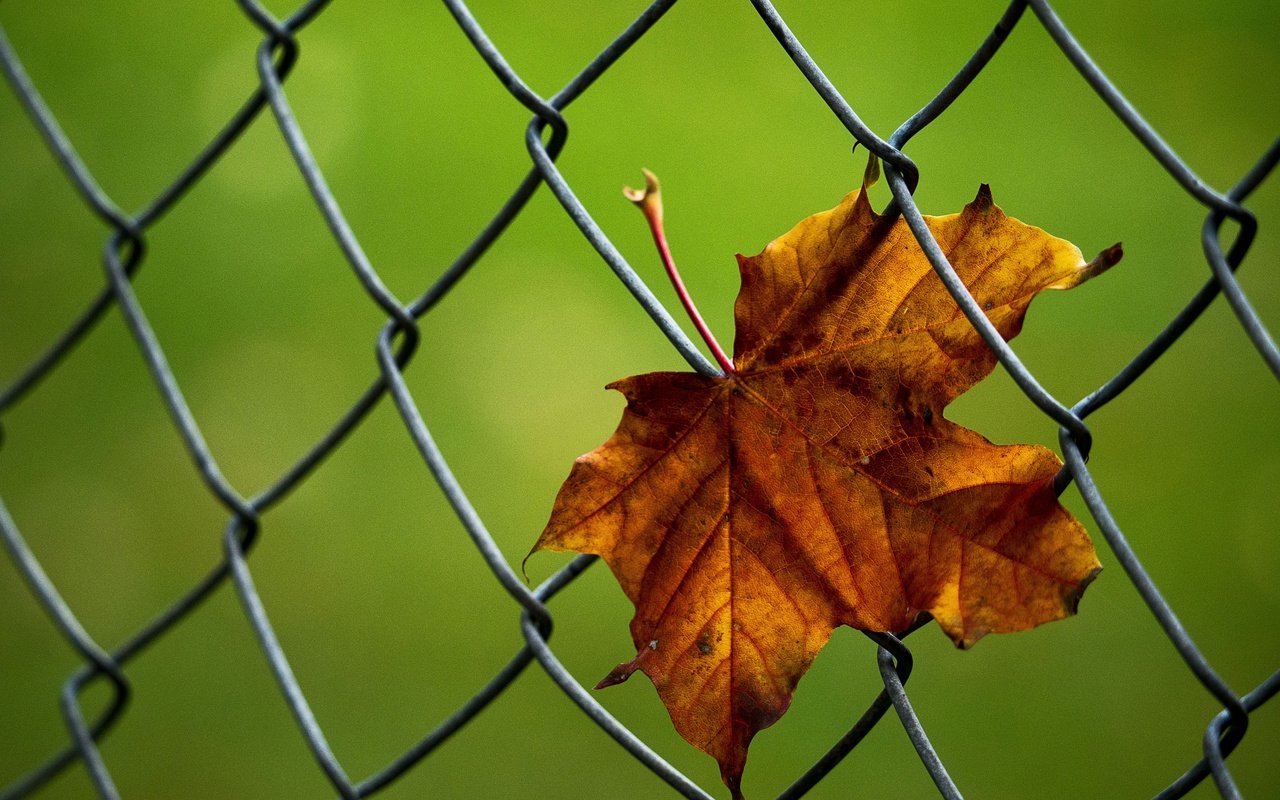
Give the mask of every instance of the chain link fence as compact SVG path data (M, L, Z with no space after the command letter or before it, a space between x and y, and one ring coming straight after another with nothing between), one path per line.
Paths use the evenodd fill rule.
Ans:
M700 373L716 373L594 220L556 164L568 137L566 111L674 6L674 0L655 1L556 93L545 97L526 83L461 0L444 0L457 25L511 98L533 114L524 137L532 167L504 204L432 286L408 302L392 294L368 257L315 159L283 86L299 62L298 37L330 4L314 0L281 19L254 0L238 0L239 10L263 34L256 61L260 85L197 157L140 211L126 214L99 184L26 71L14 47L0 30L0 57L7 81L83 202L111 231L101 254L107 282L98 295L27 368L0 387L0 413L38 397L41 384L112 308L120 311L168 410L174 427L210 495L226 510L222 560L181 597L125 639L104 644L82 625L1 501L0 535L19 576L83 664L65 680L59 701L71 744L0 789L2 800L32 796L63 770L80 764L103 799L121 796L98 740L124 720L131 694L128 667L184 622L221 586L230 582L306 745L336 793L343 798L368 797L400 780L491 704L500 704L511 683L530 667L543 670L578 709L682 797L707 799L712 794L672 765L617 719L569 672L548 643L554 618L546 603L593 565L594 557L579 557L533 590L514 572L437 446L403 374L422 342L419 321L442 302L545 184L586 239L683 358ZM1203 757L1171 780L1157 798L1183 797L1208 778L1223 798L1241 797L1226 760L1245 735L1252 713L1280 691L1280 670L1241 694L1227 684L1196 645L1124 536L1087 464L1093 438L1084 420L1124 394L1190 328L1221 293L1269 370L1280 377L1280 352L1233 274L1246 260L1259 225L1244 202L1280 162L1280 139L1226 192L1211 187L1180 159L1101 71L1046 1L1013 2L964 65L932 100L885 139L871 129L826 76L769 0L751 0L761 22L855 141L881 158L892 198L951 294L1028 399L1060 428L1063 491L1079 491L1113 554L1180 658L1219 710L1202 733ZM1072 406L1049 393L989 323L931 236L912 197L922 173L903 148L963 94L1018 25L1041 25L1080 76L1183 191L1206 209L1201 241L1211 277L1155 338L1116 375ZM475 695L410 747L368 777L353 778L336 755L310 707L258 591L248 558L259 537L261 514L281 503L360 426L380 399L389 395L408 435L496 580L514 602L525 644ZM131 282L147 256L147 234L178 204L259 117L271 115L347 263L386 321L375 343L379 375L307 453L257 494L247 495L225 478ZM822 781L892 709L942 797L961 797L904 690L914 662L900 636L874 635L883 689L846 733L778 797L799 798ZM107 686L111 697L97 716L87 714L81 702L93 686Z

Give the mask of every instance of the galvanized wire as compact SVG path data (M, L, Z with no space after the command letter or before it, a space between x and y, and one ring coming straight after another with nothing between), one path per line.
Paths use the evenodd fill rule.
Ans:
M285 81L298 60L298 35L329 3L312 0L281 21L255 0L235 0L246 19L263 34L257 53L259 86L221 130L151 202L132 216L121 210L89 171L0 28L0 64L15 94L88 210L110 228L102 256L106 281L101 292L30 365L0 388L0 415L35 392L110 307L118 307L164 401L172 423L208 492L225 508L224 557L207 575L129 638L107 650L85 630L0 501L0 537L20 576L83 664L65 680L60 702L72 743L0 791L0 800L26 797L76 761L83 763L100 797L120 797L97 741L121 720L131 693L125 668L229 580L305 742L336 793L343 798L367 797L394 783L497 699L530 664L536 662L581 711L682 797L709 798L711 794L666 761L603 707L562 664L549 644L554 619L546 603L596 561L580 556L533 591L526 587L484 524L434 439L402 373L421 341L418 320L437 305L517 217L539 185L546 184L576 227L693 369L712 376L719 370L696 348L598 225L555 164L570 131L563 113L674 5L675 0L655 1L558 92L544 99L519 75L461 0L443 0L461 31L512 98L533 114L524 137L533 166L501 208L435 283L408 304L393 295L371 263L315 159L285 92ZM1242 203L1280 163L1278 139L1232 189L1220 193L1201 179L1168 145L1099 68L1045 0L1014 0L957 75L886 140L866 125L768 0L750 0L763 23L857 144L880 156L893 197L889 213L901 213L951 296L1032 404L1058 424L1065 465L1058 488L1076 485L1107 543L1187 668L1221 707L1202 736L1204 756L1156 797L1181 798L1209 776L1223 798L1241 796L1225 762L1248 728L1249 714L1280 692L1280 669L1244 695L1232 690L1203 655L1132 549L1086 465L1093 438L1083 420L1123 393L1187 331L1221 292L1267 366L1280 377L1280 351L1235 277L1255 237L1258 221ZM1212 277L1160 334L1110 380L1073 406L1062 402L1042 386L987 319L928 230L912 195L922 176L919 166L902 151L910 139L944 113L994 57L1028 7L1075 69L1180 187L1208 209L1201 240ZM247 558L259 534L259 515L282 501L360 424L388 392L433 481L440 487L485 565L515 603L525 644L470 700L381 769L361 781L349 777L307 702L255 585ZM364 293L387 319L376 340L377 377L323 437L273 482L252 496L239 492L223 475L130 283L146 258L146 235L241 136L268 107L318 210ZM943 798L961 797L904 689L914 663L903 633L871 635L884 688L848 732L778 797L798 799L819 783L893 708ZM112 697L95 721L86 720L78 699L95 682L107 682ZM1227 219L1239 226L1225 250L1219 230Z

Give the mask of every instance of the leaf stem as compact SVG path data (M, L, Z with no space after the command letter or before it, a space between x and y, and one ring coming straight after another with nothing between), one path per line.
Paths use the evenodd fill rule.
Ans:
M625 197L636 205L644 214L665 269L680 300L695 327L707 345L716 361L727 375L736 372L732 362L713 335L698 311L684 284L671 254L664 230L660 182L650 170L642 169L647 184L642 191L628 186L623 191Z

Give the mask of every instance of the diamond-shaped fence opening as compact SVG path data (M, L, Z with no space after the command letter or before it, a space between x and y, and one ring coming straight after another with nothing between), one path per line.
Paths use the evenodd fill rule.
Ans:
M217 132L132 211L112 186L127 181L131 191L166 165L112 161L112 141L143 154L173 115L139 110L165 83L144 70L121 81L139 88L116 103L119 114L96 121L78 112L75 85L56 85L62 103L45 102L46 85L113 66L77 49L111 51L130 24L103 7L85 10L101 40L80 43L58 33L77 28L66 9L5 4L0 19L0 58L16 103L5 106L0 176L14 191L0 198L9 210L13 246L0 239L0 313L14 315L3 331L34 321L53 333L39 350L6 352L0 377L0 533L14 568L2 580L11 608L4 611L4 718L9 753L48 752L29 760L0 756L0 797L61 796L81 770L97 796L153 796L162 782L140 781L200 763L204 775L190 778L208 796L274 795L282 790L253 781L284 763L314 763L316 782L296 791L362 797L399 787L410 796L428 784L446 796L476 796L487 772L529 775L516 794L710 797L714 774L684 757L669 733L642 720L663 715L633 686L635 694L595 695L581 665L613 663L624 649L585 659L592 637L575 634L572 611L557 613L551 598L590 591L581 579L595 559L578 557L532 587L516 565L537 529L509 508L547 500L546 485L529 488L519 471L531 468L517 454L484 452L504 437L578 442L542 425L529 397L493 376L519 377L525 367L569 376L563 365L588 353L573 340L603 337L606 347L635 346L614 331L618 323L640 330L642 317L630 305L621 312L590 310L598 297L622 295L603 284L602 261L673 349L698 372L717 373L600 224L614 212L599 206L573 160L574 105L584 106L586 146L607 152L611 133L679 165L685 143L668 137L704 138L695 152L728 152L769 161L742 165L786 205L791 199L767 181L807 146L752 143L774 118L797 117L807 127L821 109L830 129L812 131L813 142L864 147L882 161L890 199L914 232L942 282L990 346L1041 430L1055 430L1066 466L1060 480L1066 500L1088 510L1108 574L1104 580L1137 590L1086 605L1085 616L1129 615L1087 649L1076 639L1007 645L995 683L1008 683L1018 709L1000 708L998 696L973 698L969 676L973 667L931 659L933 681L908 700L907 680L925 670L903 642L905 634L868 636L866 656L806 680L797 699L794 728L824 717L804 707L806 692L824 695L821 703L837 708L844 727L802 730L761 771L792 777L771 790L781 798L858 793L850 774L859 754L880 746L894 760L872 770L910 794L933 784L943 797L959 797L969 781L993 797L1003 784L986 780L970 759L953 780L948 753L960 749L965 725L985 725L974 709L990 708L1002 750L1027 729L1068 754L1044 753L1039 768L987 763L989 770L1032 782L1060 780L1059 762L1086 772L1092 766L1069 752L1101 739L1119 761L1147 758L1151 748L1185 742L1185 753L1160 753L1165 787L1134 788L1131 775L1117 769L1073 790L1111 785L1117 796L1182 797L1212 787L1225 798L1280 790L1274 763L1247 761L1249 779L1236 782L1229 757L1240 748L1275 749L1274 719L1246 739L1252 716L1280 689L1273 621L1275 551L1238 535L1274 538L1275 388L1256 388L1280 373L1280 354L1263 318L1275 306L1274 256L1260 270L1260 316L1235 271L1254 259L1264 232L1249 199L1280 161L1280 139L1219 184L1242 147L1237 141L1211 141L1198 155L1216 162L1180 159L1046 2L1014 2L1005 10L967 9L988 31L948 73L930 78L925 65L950 55L921 54L919 33L872 7L830 10L820 29L811 10L796 10L823 49L818 59L770 2L703 4L658 0L601 44L558 88L523 62L547 66L589 50L571 12L516 4L489 10L493 26L514 40L486 34L490 18L450 0L432 29L410 8L377 45L380 61L353 79L343 32L362 23L354 6L313 1L280 18L253 0L227 5L219 24L240 26L240 69L213 65L208 105L226 111ZM1128 238L1135 228L1179 240L1181 261L1161 264L1137 251L1095 310L1103 319L1074 320L1066 310L1028 368L1018 352L1003 342L929 234L916 201L933 173L966 159L996 167L1037 144L1013 147L1010 138L1035 134L1023 118L1054 119L1054 110L1037 105L1091 90L1085 138L1097 143L1090 161L1071 173L1089 181L1054 190L1098 212L1081 215L1090 237ZM430 64L448 88L458 69L487 74L484 95L418 110L424 131L397 140L378 127L343 130L350 80L391 81L397 61L415 49L467 55ZM696 102L699 92L738 91L761 99L759 110L735 129L730 120L618 117L618 108L595 98L612 77L650 94L640 107ZM1145 39L1198 45L1242 66L1223 90L1272 109L1275 74L1251 74L1251 63L1276 63L1229 39L1176 31L1152 8ZM346 187L367 180L370 167L405 193L396 165L439 169L440 184L409 188L422 210L413 229L390 235L379 228L401 200L364 197L349 217ZM322 328L280 334L290 323L315 318L301 306L376 320L374 364L345 369L338 339ZM289 725L278 706L229 709L223 721L261 719L280 744L264 755L204 737L223 696L231 706L258 691L283 698ZM1022 88L972 101L998 113L974 126L960 159L926 144L988 78ZM1182 497L1232 491L1220 529L1126 533L1168 523L1156 507L1186 507ZM173 733L149 734L148 686L165 681L190 718L176 761L163 755ZM886 137L863 116L887 117L877 103L902 86L935 80L933 96ZM1218 351L1236 372L1189 373L1183 340L1212 325L1236 338ZM1162 206L1136 219L1108 212L1108 196L1133 195L1124 170L1151 172ZM306 412L307 424L285 433L255 422L254 386L283 382L284 414ZM327 251L314 229L274 212L288 194L274 184L299 177L331 237ZM708 73L647 48L654 39L678 49L720 43L744 60ZM1150 464L1150 480L1126 480L1122 503L1107 490L1109 477L1170 449L1151 439L1160 435L1185 445L1186 464ZM525 162L505 199L470 176L493 174L465 161L491 142L502 165ZM1046 715L1034 701L1045 685L1017 686L1030 672L1091 673ZM103 270L94 296L69 314L75 294L55 272L98 260ZM155 407L103 410L104 426L83 408L115 392L135 404L148 384L158 389L167 421ZM225 248L227 269L217 276L181 274L185 248ZM532 305L557 302L556 314L578 305L549 338L521 315ZM135 471L173 476L121 503L110 483ZM164 18L127 46L181 49L186 24L162 31ZM632 786L635 772L592 771L584 764L621 753L658 780ZM274 275L249 274L228 262L261 246L283 267ZM997 73L1006 42L1036 60L1043 74ZM371 733L406 704L422 703L415 732ZM868 64L849 50L883 47L894 55L873 79L851 79ZM352 486L367 481L373 500L333 495L325 470L340 470ZM559 227L561 252L539 252L521 225ZM1212 11L1240 25L1277 26L1273 9ZM388 104L379 118L401 121L408 95L370 88L364 96ZM33 202L24 192L53 192L55 162L78 200ZM237 108L222 102L224 75L257 81ZM192 351L213 334L233 338L208 370ZM402 504L414 530L388 531L376 503ZM929 12L951 46L970 29L949 20L949 3ZM215 191L232 213L191 234ZM1210 600L1184 607L1162 595L1167 575L1197 589L1172 595ZM64 736L40 740L52 728L29 709L57 704ZM56 674L61 691L32 703L16 695ZM1139 307L1148 286L1179 300L1170 312ZM307 271L340 260L350 275L332 286ZM85 233L85 219L107 230L95 254L72 244L98 232ZM209 665L259 657L218 684ZM503 748L526 736L554 743L511 757ZM506 474L473 505L487 463ZM884 744L899 726L920 759ZM1093 381L1078 401L1048 386ZM1168 313L1166 325L1151 330L1126 317ZM206 506L183 518L181 506L213 503L221 527L190 521L214 518ZM255 450L263 442L300 443L289 456ZM410 686L387 685L377 666L389 662ZM332 404L327 428L313 431L314 405ZM413 267L383 268L378 250L392 250ZM470 195L492 203L490 218L469 215ZM486 259L519 264L486 278L479 269ZM1210 386L1219 374L1246 374L1254 383ZM291 534L265 547L277 514ZM366 157L366 141L394 149L382 161ZM1206 418L1241 424L1191 435ZM1180 85L1187 75L1161 73L1135 77ZM969 720L944 721L952 695ZM1191 559L1171 558L1168 549L1200 543ZM874 676L877 693L859 694L853 681ZM1246 447L1263 475L1241 473ZM1063 128L1085 124L1065 109L1056 119ZM1190 204L1198 208L1200 231L1185 224ZM29 208L73 219L28 219ZM1113 407L1138 407L1108 426ZM622 19L617 9L591 9L603 19ZM1115 340L1107 351L1080 353L1097 342ZM1071 662L1053 669L1029 654ZM55 160L34 162L38 141ZM564 353L537 349L557 336ZM679 237L693 239L699 225L686 222ZM1061 156L1046 152L1024 174ZM1185 241L1199 236L1201 253L1194 258ZM566 465L543 464L548 482ZM1109 463L1100 453L1136 451ZM1064 377L1058 363L1086 368ZM618 376L588 374L591 385Z

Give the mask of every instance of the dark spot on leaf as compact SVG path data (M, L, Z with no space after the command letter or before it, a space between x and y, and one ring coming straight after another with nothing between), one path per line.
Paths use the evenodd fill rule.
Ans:
M833 385L839 389L849 393L865 395L871 392L871 372L864 367L858 366L840 365L842 366L832 366L828 374L828 378Z
M764 361L769 362L776 362L781 361L796 351L796 342L794 336L787 334L783 334L771 342L766 348L763 354Z
M804 333L800 341L800 346L802 350L806 351L814 349L820 346L824 340L822 333L816 329L810 329Z

